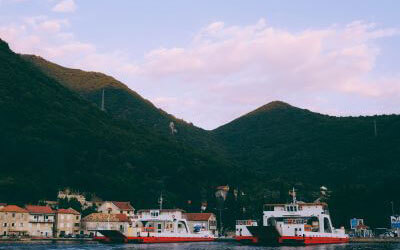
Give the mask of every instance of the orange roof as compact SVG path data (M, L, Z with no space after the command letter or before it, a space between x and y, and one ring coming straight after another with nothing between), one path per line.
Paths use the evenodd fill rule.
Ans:
M5 206L6 207L0 209L0 212L9 212L24 213L28 213L28 211L18 206L14 205L9 205Z
M55 212L62 214L71 214L80 215L80 213L75 210L71 208L67 209L59 209Z
M29 205L24 206L29 213L46 214L54 214L55 212L51 207L47 206Z
M130 203L131 202L123 202L113 201L111 202L121 210L125 211L130 210L134 210L134 209Z
M185 214L188 221L208 221L212 215L215 215L212 213L187 213Z
M116 214L115 216L117 217L120 222L128 222L130 221L127 215L125 214Z

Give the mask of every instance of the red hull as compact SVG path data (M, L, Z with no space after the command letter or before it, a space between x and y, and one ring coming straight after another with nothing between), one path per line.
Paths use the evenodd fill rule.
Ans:
M215 239L213 238L188 237L127 237L122 240L123 243L167 243L188 242L206 242L215 241ZM100 241L100 242L109 243L113 242L114 241L106 237L97 237L93 239Z
M235 236L235 240L236 240L242 243L258 243L258 239L257 237L249 236Z
M130 241L140 243L167 243L186 242L206 242L215 241L215 239L213 238L190 237L189 237L128 237L128 242Z
M323 244L332 244L347 243L349 242L349 238L345 238L325 237L310 237L290 236L281 236L279 239L279 243L282 244L291 244L302 245Z

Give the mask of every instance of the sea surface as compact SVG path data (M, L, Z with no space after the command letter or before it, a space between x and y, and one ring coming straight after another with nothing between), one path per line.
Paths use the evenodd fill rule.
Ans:
M170 249L177 250L199 250L203 249L222 250L298 250L357 250L368 249L373 250L400 249L400 243L387 243L389 244L381 243L374 244L366 243L354 243L334 245L301 246L295 247L271 247L249 246L240 245L237 243L226 243L228 242L220 243L215 242L209 243L185 243L153 244L142 245L130 244L126 244L106 245L95 243L0 243L0 250L28 250L26 249L38 250L46 249L63 250L126 250L142 249L147 250L166 250Z

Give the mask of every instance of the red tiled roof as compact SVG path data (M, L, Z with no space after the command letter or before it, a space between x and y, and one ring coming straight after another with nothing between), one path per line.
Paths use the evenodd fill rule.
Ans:
M92 213L83 218L82 221L87 222L129 222L129 218L124 214L110 214L96 213Z
M5 207L0 209L0 212L9 212L24 213L28 213L28 211L18 206L14 205L7 205L9 206L5 206Z
M128 222L130 221L127 215L125 214L115 214L115 215L118 219L120 222Z
M133 210L135 209L131 206L130 202L123 202L113 201L111 202L121 210L125 211L129 210Z
M75 210L71 208L67 209L59 209L55 212L62 214L71 214L80 215L80 213Z
M54 214L55 212L51 207L47 206L29 205L24 206L29 213L46 214Z
M212 213L187 213L185 214L188 221L208 221L212 215L215 215Z

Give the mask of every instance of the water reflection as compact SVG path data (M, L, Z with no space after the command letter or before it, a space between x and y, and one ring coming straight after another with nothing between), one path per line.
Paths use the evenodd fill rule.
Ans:
M49 243L0 243L0 250L28 250L44 250L42 249L50 250L54 249L55 250L129 250L133 249L158 250L167 250L171 249L176 250L201 250L205 249L218 250L275 250L341 250L379 250L400 249L400 244L365 244L367 243L358 244L323 245L298 247L272 247L250 246L241 245L234 243L187 243L165 244L160 244L138 245L133 244L113 245L107 245L92 243L76 244L78 243L59 243L55 244Z

